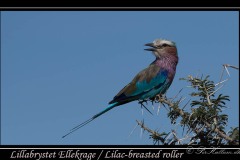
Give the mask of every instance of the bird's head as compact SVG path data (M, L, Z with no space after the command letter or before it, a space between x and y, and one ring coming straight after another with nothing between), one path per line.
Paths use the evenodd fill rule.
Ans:
M144 46L149 46L152 48L148 48L144 50L150 51L154 52L153 53L156 57L157 58L161 58L169 55L176 56L177 56L177 51L176 44L173 42L168 40L162 39L157 39L155 40L151 43L144 44L146 45Z

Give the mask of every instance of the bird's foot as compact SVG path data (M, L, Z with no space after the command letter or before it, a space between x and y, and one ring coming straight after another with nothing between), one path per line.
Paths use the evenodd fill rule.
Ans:
M158 102L162 99L167 99L167 98L165 94L159 94L155 96L154 99L154 100Z
M139 102L138 103L142 105L145 105L142 103L144 103L148 104L148 100L144 99L145 100L139 100Z
M152 105L157 102L156 97L151 97L153 98L149 98L149 99L152 104Z

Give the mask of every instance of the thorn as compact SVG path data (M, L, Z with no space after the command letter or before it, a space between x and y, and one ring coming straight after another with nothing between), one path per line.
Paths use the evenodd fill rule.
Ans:
M144 108L152 115L153 115L151 111L143 105Z
M142 109L143 107L152 115L153 115L151 111L148 109L147 108L143 103L146 102L147 104L147 101L145 100L141 101L139 101L139 103L141 106ZM143 113L143 108L142 110L142 115Z
M172 133L173 132L169 132L164 141L165 144L166 142L170 137Z
M142 140L142 137L143 129L141 128L140 137Z
M142 138L143 129L141 126L140 138ZM144 125L144 118L142 121L142 126Z
M191 100L191 99L183 106L182 110L188 105Z
M129 138L132 134L138 125L139 124L136 124L132 131L130 133L128 137Z
M186 99L186 97L182 98L182 96L178 102L178 105Z
M220 84L225 82L229 80L230 79L226 79L222 81L215 84L215 87Z
M177 98L178 95L182 92L183 88L181 89L180 90L172 99L172 101L176 98Z
M229 77L230 77L230 74L228 70L226 65L224 65L224 67Z
M158 105L157 115L159 115L160 107L161 109L161 104Z

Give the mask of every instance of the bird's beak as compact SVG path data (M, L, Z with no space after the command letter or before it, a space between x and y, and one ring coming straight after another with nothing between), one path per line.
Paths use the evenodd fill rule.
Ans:
M148 48L143 50L150 51L156 51L156 46L155 48L154 43L149 43L145 44L145 46L149 46L154 48Z

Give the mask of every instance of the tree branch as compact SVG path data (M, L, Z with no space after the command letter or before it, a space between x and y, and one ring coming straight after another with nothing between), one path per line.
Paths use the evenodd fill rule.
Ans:
M216 127L213 131L217 133L220 137L225 139L231 142L232 143L238 144L239 143L235 143L234 140L221 131ZM158 102L167 104L170 107L174 109L175 108L175 107L173 107L177 105L168 100L159 96L158 98ZM178 108L174 110L179 113L182 116L180 117L184 117L188 116L183 110L178 107L177 107ZM211 131L211 124L207 123L209 122L203 121L207 128L208 127Z
M143 124L145 123L139 122L137 119L136 121L139 126L153 135L155 135L157 137L161 137L162 135L157 132L150 129Z

